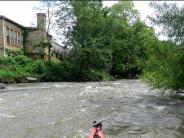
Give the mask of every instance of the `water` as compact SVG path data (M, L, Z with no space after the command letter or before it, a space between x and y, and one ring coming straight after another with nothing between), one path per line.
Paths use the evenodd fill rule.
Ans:
M104 119L103 128L106 138L184 138L184 102L173 100L166 96L164 97L160 97L159 92L151 91L148 86L138 80L118 80L120 81L106 82L71 83L49 83L23 84L9 85L7 89L0 91L0 137L3 138L86 138L92 125L93 120L100 119Z

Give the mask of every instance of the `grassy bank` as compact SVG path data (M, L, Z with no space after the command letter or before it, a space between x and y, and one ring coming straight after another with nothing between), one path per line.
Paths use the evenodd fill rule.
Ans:
M23 55L18 55L13 57L0 58L0 82L3 83L16 83L27 82L27 77L32 77L37 79L38 81L43 82L49 82L70 81L94 81L109 80L112 78L111 77L103 72L99 71L91 70L85 70L82 74L80 79L76 76L78 76L76 68L70 61L66 59L66 60L59 62L55 62L53 61L49 62L45 62L41 60L38 60L34 61L31 59Z

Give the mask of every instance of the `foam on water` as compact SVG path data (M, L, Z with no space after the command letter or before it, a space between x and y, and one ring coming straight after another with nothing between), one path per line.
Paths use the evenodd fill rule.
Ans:
M120 81L104 82L72 83L43 83L19 85L12 85L10 90L5 93L0 93L0 132L2 138L11 137L19 138L22 137L33 137L48 138L52 137L73 138L86 138L91 127L93 121L97 119L103 119L103 127L106 138L130 138L144 137L145 138L180 138L184 137L184 111L183 113L184 103L180 101L180 102L161 97L158 93L151 91L149 87L137 80L118 80ZM27 128L34 128L36 131L27 131Z
M5 117L12 118L16 117L16 116L5 113L0 113L0 117Z

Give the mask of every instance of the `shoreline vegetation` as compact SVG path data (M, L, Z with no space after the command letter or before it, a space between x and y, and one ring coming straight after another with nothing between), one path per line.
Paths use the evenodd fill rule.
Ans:
M70 72L64 71L67 63L65 63L70 61L52 62L54 61L49 62L45 62L41 60L38 60L34 61L31 59L23 55L17 55L13 57L10 57L0 58L0 67L1 65L0 74L0 82L3 87L0 89L4 89L6 86L3 84L24 83L30 83L51 82L91 82L114 81L124 79L137 79L141 80L145 82L142 78L135 78L138 76L135 76L131 78L116 78L108 75L108 77L101 75L99 78L98 74L95 76L90 80L78 80L70 79L68 75L68 78L67 76ZM180 100L184 100L184 96L183 93L174 92L169 96L173 99ZM60 72L60 74L56 74L55 72ZM70 70L67 71L71 71L71 68ZM71 74L70 77L72 77Z
M66 23L65 41L64 46L70 49L69 53L60 61L57 62L51 61L46 62L41 60L34 61L23 54L18 54L3 58L0 58L0 82L5 83L17 83L26 81L27 77L35 78L41 82L60 82L64 81L69 82L82 82L95 81L112 80L122 78L138 78L149 84L153 88L162 90L163 94L168 90L170 90L172 94L182 93L184 89L184 34L181 29L183 26L183 20L178 20L184 17L183 10L183 8L180 8L173 4L162 4L153 2L151 5L155 10L157 17L150 17L150 20L156 25L162 25L169 39L166 41L159 40L155 32L154 28L147 26L144 22L140 20L139 13L135 8L132 1L121 1L108 8L107 7L103 8L101 1L61 1L68 4L58 6L57 17L58 17L57 24L63 27L63 23ZM64 8L62 6L70 6ZM182 13L181 15L177 13Z

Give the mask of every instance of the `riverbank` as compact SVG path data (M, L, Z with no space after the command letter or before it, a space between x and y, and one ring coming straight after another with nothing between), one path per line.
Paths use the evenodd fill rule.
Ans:
M121 78L123 77L113 76L103 71L88 69L90 70L85 70L79 75L78 73L79 71L75 69L75 66L70 61L66 60L60 62L56 62L50 61L52 62L46 62L39 60L34 61L27 57L23 55L17 55L19 56L12 57L0 58L0 83L8 84L17 83L46 82L85 82L108 81L117 80L117 78ZM184 100L184 96L178 94L176 95L170 95L175 99L177 99ZM135 75L131 76L130 74L126 77L130 79L132 78L136 78L139 76Z
M0 83L8 83L6 84L13 83L23 83L32 81L45 82L53 82L74 81L78 82L83 81L96 81L111 80L114 78L108 74L104 71L91 69L85 70L79 74L79 72L74 65L69 60L65 60L60 62L56 62L52 61L51 62L39 60L34 61L31 59L23 55L17 55L19 56L2 58L0 60Z

